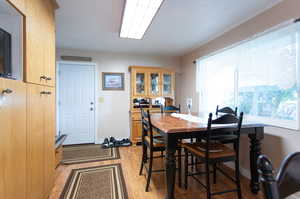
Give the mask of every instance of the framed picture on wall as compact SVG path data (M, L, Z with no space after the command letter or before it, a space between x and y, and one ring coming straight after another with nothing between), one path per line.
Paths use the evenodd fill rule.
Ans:
M102 90L124 90L124 73L117 73L103 72L102 75Z

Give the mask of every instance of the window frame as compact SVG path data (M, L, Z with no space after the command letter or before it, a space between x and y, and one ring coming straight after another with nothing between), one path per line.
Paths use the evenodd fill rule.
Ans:
M295 40L296 44L296 71L297 95L296 112L296 116L295 120L275 119L277 118L248 115L249 114L245 115L245 121L254 121L272 126L281 128L285 128L295 130L299 130L300 128L300 87L300 48L300 32L296 32ZM252 41L260 37L285 27L291 24L284 23L283 25L279 25L261 34L256 35L256 36L221 50L219 50L207 56L197 59L196 84L196 89L199 95L199 101L203 99L203 95L202 91L199 77L201 77L200 73L202 70L198 67L201 67L201 61L202 61L208 58L219 54ZM236 64L234 72L234 103L235 107L238 107L239 103L239 69ZM199 111L201 111L201 102L199 102Z

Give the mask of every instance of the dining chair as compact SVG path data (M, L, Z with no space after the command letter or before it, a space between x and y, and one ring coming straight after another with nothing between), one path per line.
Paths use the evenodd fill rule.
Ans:
M239 160L239 153L240 131L242 123L243 117L243 113L240 113L239 117L229 114L224 115L214 120L212 118L212 112L209 115L207 126L207 130L200 142L192 143L186 143L182 144L185 152L185 176L184 181L186 190L188 187L188 177L191 177L197 181L201 185L206 189L207 193L207 199L211 199L212 196L217 195L223 194L231 192L237 192L238 199L242 198L240 181ZM213 173L213 183L216 184L217 182L217 171L227 177L231 180L236 184L236 189L232 189L218 192L212 192L211 189L210 174ZM235 147L231 148L221 143L211 139L215 134L219 135L228 131L232 132L236 135L236 139L230 141L230 142ZM190 152L197 157L205 166L205 171L203 172L196 171L196 172L189 171L188 156ZM217 166L218 163L233 162L235 163L235 177L233 178L222 169ZM223 125L230 124L231 127L224 128L223 131L214 131L211 126L215 124ZM205 182L204 184L198 177L194 177L198 175L206 175ZM213 171L210 171L210 167L213 167Z
M219 135L216 134L213 138L212 136L212 140L216 140L224 144L225 144L232 142L230 141L236 139L236 135L233 135L235 134L231 132L227 132L226 134L223 133ZM220 109L219 110L219 106L217 106L216 111L216 117L219 117L219 113L226 114L231 114L235 116L237 116L237 112L238 108L236 106L234 110L232 108L228 107L224 107Z
M153 127L151 121L151 116L149 110L145 111L142 107L141 109L142 133L142 158L139 175L142 175L143 168L145 168L148 174L147 177L147 181L145 191L148 192L152 173L155 172L164 172L165 170L166 169L161 169L153 170L153 162L154 158L162 157L160 156L154 157L154 152L160 152L165 151L166 147L165 145L164 138L158 135L155 136L153 132ZM180 187L181 185L181 156L177 156L178 164L178 182ZM179 155L181 151L181 147L179 144L178 146L177 151ZM148 163L148 169L146 165L146 164ZM148 151L149 153L149 158L148 155Z
M179 103L178 107L174 106L165 106L161 105L161 113L181 113L181 107Z
M235 107L234 111L232 108L228 107L224 107L220 109L219 106L220 105L217 105L216 110L216 116L220 115L219 114L219 113L226 114L232 114L236 116L237 116L237 109L239 108Z
M300 152L295 152L287 157L282 163L279 170L278 174L275 176L273 167L271 162L267 156L263 155L259 156L257 163L258 167L258 171L260 175L260 180L263 185L264 194L266 199L283 199L299 191L300 191Z

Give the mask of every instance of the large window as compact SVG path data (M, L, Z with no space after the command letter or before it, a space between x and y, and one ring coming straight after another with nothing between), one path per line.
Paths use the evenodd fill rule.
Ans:
M216 105L225 106L238 106L239 110L244 112L247 118L268 124L283 127L295 129L299 129L298 120L298 108L299 100L298 96L299 88L299 62L300 54L299 50L300 42L299 44L300 23L296 23L275 31L268 33L229 49L208 57L197 60L197 87L200 94L200 111L207 112L215 111Z

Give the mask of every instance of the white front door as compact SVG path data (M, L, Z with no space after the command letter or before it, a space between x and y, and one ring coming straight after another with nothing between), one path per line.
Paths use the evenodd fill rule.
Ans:
M59 63L58 68L58 108L59 128L60 134L67 134L67 138L64 144L67 145L74 144L95 143L95 66L90 64L80 63Z

